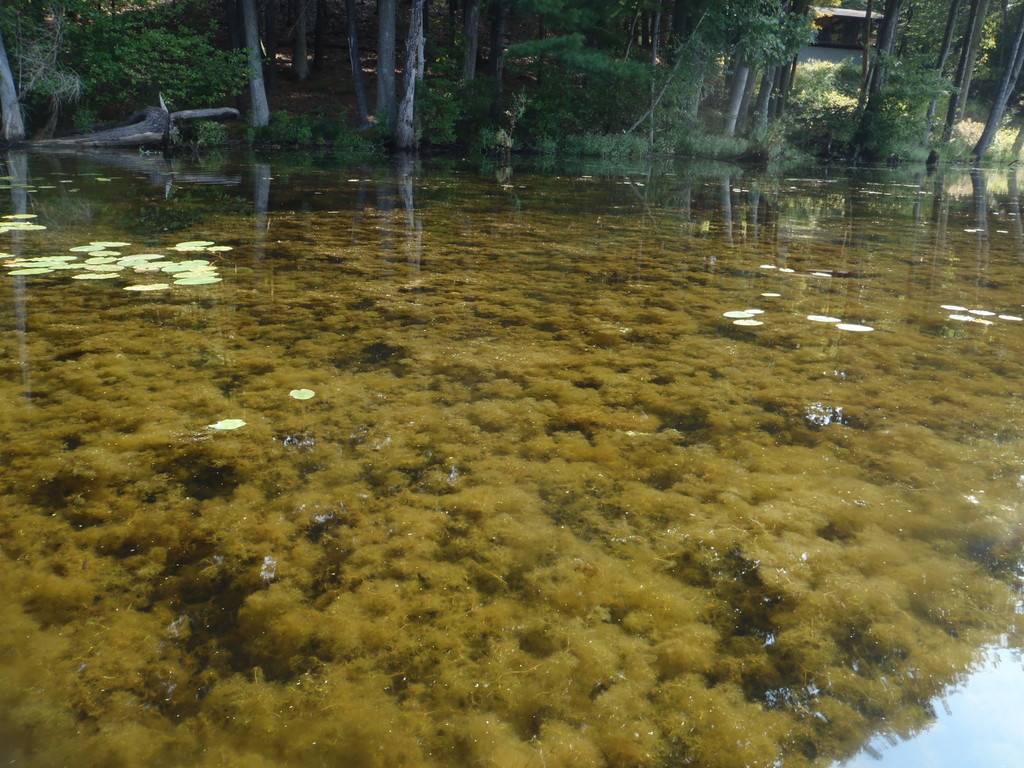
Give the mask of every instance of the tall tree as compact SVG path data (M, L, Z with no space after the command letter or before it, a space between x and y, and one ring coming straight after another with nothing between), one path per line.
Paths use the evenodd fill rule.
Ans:
M358 121L361 128L369 124L369 112L363 77L358 40L358 20L355 0L346 0L346 21L349 58L358 110L359 114Z
M415 104L416 86L421 76L423 64L423 15L425 0L413 0L407 37L402 98L399 107L394 142L396 149L403 151L415 151L419 142L415 120Z
M298 81L305 81L309 75L309 63L307 41L307 34L310 0L298 0L293 31L292 68Z
M905 0L886 0L875 49L875 59L870 69L868 79L866 101L854 139L854 143L866 157L872 157L876 151L876 132L883 115L884 92L890 65L890 59L895 49L899 15Z
M462 81L467 82L475 78L479 36L478 35L481 0L467 0L464 10L464 17L463 32L465 40L465 45L462 68Z
M2 138L7 141L20 140L25 137L24 125L14 80L3 41L2 35L0 35L0 112L2 112Z
M392 135L396 129L397 111L395 68L396 34L396 0L378 0L378 30L376 75L377 79L376 104L376 112L385 116L388 135Z
M249 66L248 73L250 99L249 124L255 127L266 126L269 122L270 113L263 76L261 49L255 0L241 0L242 21Z
M982 134L974 148L972 154L976 162L981 160L987 151L1000 125L1010 96L1017 84L1024 61L1024 10L1022 8L1009 54L1010 60L1005 68L1001 78L991 111Z
M962 41L961 50L953 91L950 98L943 135L943 143L949 143L954 127L961 120L971 81L989 5L989 0L971 0L966 32Z

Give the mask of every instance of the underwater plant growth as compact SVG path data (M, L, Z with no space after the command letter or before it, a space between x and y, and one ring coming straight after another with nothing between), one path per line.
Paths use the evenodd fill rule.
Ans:
M681 766L826 766L855 752L876 732L906 738L931 721L933 699L957 684L987 642L1017 646L1022 428L1016 395L1024 372L1019 203L1008 191L988 192L980 209L962 176L915 183L897 175L831 181L663 172L479 175L466 169L426 171L239 165L236 196L253 195L251 211L211 206L184 232L124 232L137 207L174 208L163 187L125 178L115 196L67 158L56 168L33 157L31 174L10 185L41 228L0 233L0 335L0 744L8 761L35 766ZM176 271L136 272L150 252L222 279L175 286ZM95 256L82 243L114 250L112 280L68 278ZM124 291L133 280L166 290ZM211 263L187 265L194 247Z

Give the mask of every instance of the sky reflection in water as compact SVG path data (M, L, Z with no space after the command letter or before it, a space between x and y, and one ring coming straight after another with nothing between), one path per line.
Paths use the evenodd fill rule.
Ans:
M2 233L7 273L29 258L80 253L68 270L0 277L0 593L0 741L8 759L35 766L205 765L826 766L880 737L891 765L912 764L888 746L934 722L933 700L963 679L981 648L998 641L1017 648L1022 423L1019 400L1024 348L1020 278L1023 237L1015 177L868 172L855 177L779 179L725 167L522 169L347 165L329 158L195 167L141 156L7 157L11 214L35 214L40 229ZM173 284L175 264L143 269L190 240L232 247L193 258L199 284ZM101 264L114 278L78 279L90 254L69 250L94 242L129 242Z

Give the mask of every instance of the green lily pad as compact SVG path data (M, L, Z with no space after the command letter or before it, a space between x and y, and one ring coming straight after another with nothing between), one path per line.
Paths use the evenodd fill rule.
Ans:
M212 424L208 425L209 428L219 430L234 430L246 425L245 421L241 419L224 419Z
M96 280L116 278L119 276L115 273L111 272L86 272L79 274L73 275L71 279L84 280Z
M199 285L212 284L221 282L222 278L213 276L205 276L201 277L190 277L178 279L174 281L174 285Z
M111 273L122 271L125 266L118 264L91 264L84 267L87 270L92 272Z
M100 264L109 264L115 262L116 258L109 256L94 256L85 260L84 264L91 264L95 265Z
M98 246L105 249L108 248L114 248L125 247L131 244L127 242L112 242L98 241L94 241L90 244Z
M47 227L43 225L20 222L10 221L8 222L0 222L0 232L9 231L22 231L45 230Z
M37 214L21 213L16 214L8 214L1 217L0 218L14 220L28 219L37 218Z
M198 240L196 241L188 241L179 243L173 246L176 250L195 250L204 249L209 246L213 246L216 244L212 241Z
M142 292L164 290L170 289L170 284L166 283L152 283L150 284L139 284L127 286L123 290Z
M104 250L104 246L101 244L90 244L86 245L78 246L68 249L73 252L91 252Z
M53 272L54 270L49 267L32 267L30 268L16 269L9 272L8 274L14 276L20 276L42 274Z
M298 400L307 400L315 396L315 391L308 389L294 389L289 392L290 396Z

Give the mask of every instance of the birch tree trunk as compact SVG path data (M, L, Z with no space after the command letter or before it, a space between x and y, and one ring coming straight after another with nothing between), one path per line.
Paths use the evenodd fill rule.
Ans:
M2 112L2 139L9 141L14 141L24 139L25 131L16 89L2 37L0 35L0 112Z
M249 119L249 124L257 128L268 124L270 115L263 75L261 49L258 26L258 18L254 0L241 0L242 20L246 47L248 55L250 104Z
M399 106L395 137L395 148L401 151L415 151L419 142L415 122L415 94L423 59L423 12L425 0L413 0L407 37L402 100Z

